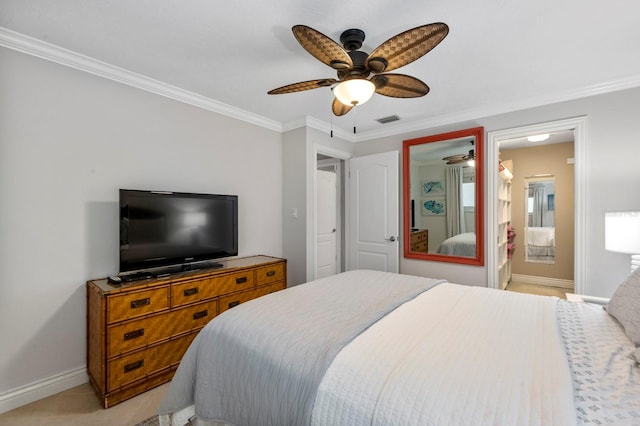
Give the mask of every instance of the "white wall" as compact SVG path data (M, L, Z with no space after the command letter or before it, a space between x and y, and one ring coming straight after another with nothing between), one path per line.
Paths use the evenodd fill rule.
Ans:
M628 255L604 251L604 212L616 210L640 210L640 172L638 166L640 155L640 121L637 116L640 109L640 88L632 89L495 116L479 118L473 121L434 128L408 134L357 143L355 152L356 156L401 149L403 140L476 126L484 126L486 132L586 115L588 119L586 158L586 228L588 232L586 254L586 293L596 296L609 297L628 273L630 259ZM474 267L401 258L400 267L402 273L445 278L453 282L487 286L487 267Z
M118 272L118 233L117 216L118 188L148 189L235 194L239 195L239 255L263 254L283 256L282 217L282 138L281 134L0 47L0 275L0 399L27 385L69 372L84 372L86 354L85 281Z

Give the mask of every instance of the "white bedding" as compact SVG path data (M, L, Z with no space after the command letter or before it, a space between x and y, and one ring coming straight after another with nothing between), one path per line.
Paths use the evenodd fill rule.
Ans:
M186 356L168 392L163 411L171 413L196 402L186 409L199 414L196 425L207 424L202 418L226 420L228 424L265 426L396 425L561 425L587 424L640 425L640 368L628 356L634 347L616 321L600 308L544 297L430 281L420 283L432 289L415 294L368 326L355 333L351 329L339 336L354 334L354 338L340 350L321 342L330 333L319 324L335 322L331 327L338 329L350 316L355 298L333 313L330 307L343 298L337 287L353 287L370 301L368 283L378 291L406 280L422 280L417 277L368 271L352 271L276 293L224 315L234 330L253 330L246 338L238 338L230 357L218 349L228 346L215 339L196 345L209 333L201 333L187 353L203 352L201 357ZM244 352L256 352L275 375L259 378L259 383L245 376L244 361L233 367L228 360L248 356ZM281 323L282 312L273 314L253 308L263 304L272 307L289 299L303 301L293 318ZM235 404L237 409L252 413L252 421L234 421L211 414L220 408L220 404ZM309 375L305 359L319 351L323 354L320 376ZM244 381L241 398L227 381L235 379ZM221 361L223 365L223 384L211 372ZM204 389L217 386L219 394L212 400ZM289 410L304 412L310 407L309 415L286 417ZM311 399L297 397L301 391L315 396ZM301 328L305 335L297 337L292 330ZM172 416L166 414L160 418L167 425ZM308 378L318 379L318 383L310 387ZM206 329L217 327L214 319ZM196 386L196 382L205 382L205 388ZM322 311L331 312L322 319ZM297 398L302 406L295 408Z
M442 284L417 297L381 320L349 345L337 356L321 383L313 413L313 425L574 425L576 421L569 368L556 323L554 299L452 284Z
M472 257L476 255L476 233L462 233L447 239L438 247L437 253L458 256L468 256Z

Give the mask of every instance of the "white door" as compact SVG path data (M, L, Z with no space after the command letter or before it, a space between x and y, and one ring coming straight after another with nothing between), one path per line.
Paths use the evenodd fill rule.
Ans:
M317 170L317 201L316 205L317 211L317 245L316 253L317 255L315 279L326 277L337 273L337 260L336 231L337 227L336 184L336 173L322 170Z
M389 152L350 159L349 199L350 207L349 239L350 243L349 255L349 269L370 269L399 273L399 157L398 151Z

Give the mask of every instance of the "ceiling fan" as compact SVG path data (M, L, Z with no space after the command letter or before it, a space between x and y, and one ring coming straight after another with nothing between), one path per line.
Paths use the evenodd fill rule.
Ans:
M469 153L467 154L456 154L449 156L443 158L442 160L446 161L446 164L450 165L453 164L464 163L473 160L475 160L475 153L473 148L467 152ZM469 142L473 145L473 141Z
M303 48L320 61L337 71L337 79L333 78L310 80L287 85L271 90L267 94L284 94L331 86L335 96L332 106L333 113L338 117L347 113L355 106L366 102L374 93L397 98L412 98L426 95L430 90L428 86L417 78L402 74L386 73L411 63L426 54L436 46L447 36L449 29L445 23L432 23L405 31L387 40L369 54L360 50L366 34L360 29L350 29L343 32L340 37L343 48L327 36L305 25L295 25L292 29L294 35Z

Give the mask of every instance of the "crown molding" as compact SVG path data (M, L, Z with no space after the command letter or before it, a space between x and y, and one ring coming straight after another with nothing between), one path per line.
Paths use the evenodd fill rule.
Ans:
M553 104L629 89L640 87L640 73L614 80L552 94L540 96L492 106L466 110L455 113L431 117L427 119L412 121L405 124L396 124L391 127L372 130L357 134L353 139L354 143L403 134L435 127L448 125L482 118Z
M203 109L282 133L282 123L246 111L212 99L113 65L25 35L5 28L0 27L0 45L10 49L66 66L165 97Z
M49 43L0 27L0 46L21 52L140 89L203 109L282 133L305 126L329 133L333 130L334 135L353 143L399 135L436 127L532 108L633 88L640 87L640 74L557 93L520 100L487 107L476 108L404 123L398 123L354 134L312 117L307 116L282 123L162 82Z

